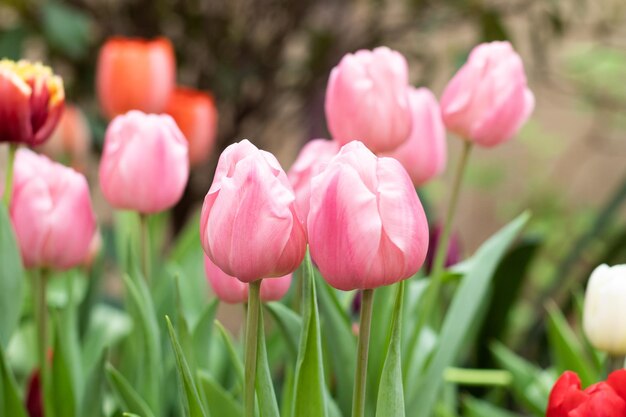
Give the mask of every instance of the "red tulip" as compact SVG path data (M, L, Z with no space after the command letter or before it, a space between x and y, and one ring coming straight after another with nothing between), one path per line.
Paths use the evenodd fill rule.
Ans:
M23 60L16 62L4 59L0 63L0 142L23 143L32 146L43 143L52 133L62 114L65 100L63 83L60 77L54 75L51 69L39 63L33 63Z
M108 40L101 48L97 64L96 85L100 104L105 115L110 118L114 117L132 110L140 110L147 113L162 113L165 108L175 85L175 59L174 52L171 42L164 38L158 38L154 40L132 39L116 37Z
M30 376L26 393L26 399L25 403L27 412L30 417L43 417L44 415L42 396L41 378L39 370L35 370Z
M213 97L209 94L199 91L182 87L178 87L174 91L167 105L165 112L173 117L189 143L189 158L191 166L200 164L208 159L214 147L217 129L217 123L218 115Z
M555 384L550 394L546 417L626 417L626 370L622 369L611 373L606 382L602 381L582 390L580 378L574 372L568 371L562 374Z

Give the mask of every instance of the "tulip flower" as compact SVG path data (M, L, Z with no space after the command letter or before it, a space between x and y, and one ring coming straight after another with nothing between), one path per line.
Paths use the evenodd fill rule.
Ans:
M15 165L14 182L10 210L10 215L25 266L29 268L48 268L63 270L80 265L87 255L90 243L94 235L96 224L87 182L84 176L69 168L54 162L43 156L26 149L20 149L17 153Z
M446 132L441 117L439 105L431 91L426 88L415 89L411 87L409 97L413 120L411 134L405 142L387 155L400 161L409 174L415 186L420 187L445 169L447 157Z
M176 204L182 196L189 176L188 145L184 136L170 115L150 115L137 111L132 111L124 115L116 117L110 124L106 132L99 174L101 188L106 199L114 208L134 210L144 214L160 212L170 208Z
M522 61L509 42L492 42L481 44L473 49L466 64L460 69L447 86L441 98L442 115L446 127L466 140L485 147L492 147L509 140L528 119L534 107L534 96L527 86L527 81Z
M29 417L44 417L43 403L42 398L42 389L41 378L39 370L35 370L31 375L29 379L26 393L25 406L27 412Z
M259 149L247 140L228 146L220 157L213 182L205 199L202 211L200 229L202 244L205 252L217 266L227 274L247 283L268 277L280 277L293 272L303 260L306 246L306 235L304 226L297 213L294 193L285 173L273 155Z
M626 297L626 265L618 265L611 267L604 264L597 267L592 273L587 286L585 297L583 320L584 330L589 340L597 349L602 350L614 355L626 355L626 330L624 321L626 317L626 305L624 301Z
M161 113L165 108L175 85L176 72L174 51L171 42L164 38L149 40L115 37L108 40L102 47L99 54L97 66L96 81L97 94L104 114L111 119L132 110L138 110L148 113Z
M215 294L221 301L232 304L244 303L248 301L249 285L225 273L218 267L205 255L204 260L206 276L209 283ZM290 288L292 277L292 273L282 277L268 279L264 279L261 284L260 297L263 302L277 301L284 297Z
M373 50L360 50L353 54L346 54L337 66L332 70L326 91L325 110L329 130L334 140L342 145L354 140L360 140L371 150L376 153L390 151L396 148L408 139L411 129L412 121L408 90L408 66L406 60L401 54L386 47L380 47Z
M54 159L68 163L77 170L83 171L87 163L87 159L91 142L91 132L88 121L82 111L77 107L73 105L67 105L58 125L52 134L49 140L42 145L40 150L45 154Z
M626 370L621 369L610 374L606 382L600 382L582 390L580 378L574 372L568 371L562 374L553 387L550 394L547 408L546 417L622 417L626 415Z
M64 93L63 83L60 77L54 75L51 69L39 63L33 63L23 60L15 62L10 60L2 59L0 63L0 142L22 143L30 146L34 146L42 143L50 136L57 124L63 111L65 98Z
M428 247L428 227L424 211L408 175L400 163L392 158L378 158L360 142L355 141L343 146L340 151L319 174L312 179L310 207L308 218L309 246L312 258L329 284L339 290L372 289L400 281L414 275L424 262Z
M323 166L329 162L338 152L340 147L336 142L323 139L314 139L307 143L302 149L293 165L287 173L288 178L295 192L297 204L299 212L303 219L307 217L309 210L310 188L310 184L312 177L319 173Z
M189 142L189 155L190 163L192 167L205 162L209 157L213 149L215 143L217 128L217 121L218 115L214 100L211 95L198 91L182 87L178 87L173 93L166 108L165 112L173 117L179 127Z

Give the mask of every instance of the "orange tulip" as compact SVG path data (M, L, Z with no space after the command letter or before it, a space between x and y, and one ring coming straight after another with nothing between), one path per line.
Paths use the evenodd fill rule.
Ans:
M87 158L91 141L91 133L88 122L84 114L78 107L68 104L57 127L47 142L41 147L41 151L50 157L58 161L67 162L77 170L82 171L87 162Z
M148 113L160 113L164 110L175 85L175 58L172 43L167 39L161 37L154 40L132 39L115 37L108 40L100 50L97 69L97 90L100 104L105 115L110 118L114 117L132 110L138 110Z
M214 146L216 136L218 115L213 97L209 94L188 88L177 87L171 97L165 112L172 116L187 139L189 143L189 153L190 163L192 166L197 165L207 160Z
M58 122L63 110L65 100L63 83L60 77L54 75L50 68L39 63L33 63L24 60L14 61L3 59L0 62L0 142L22 143L32 146L43 143L50 135Z

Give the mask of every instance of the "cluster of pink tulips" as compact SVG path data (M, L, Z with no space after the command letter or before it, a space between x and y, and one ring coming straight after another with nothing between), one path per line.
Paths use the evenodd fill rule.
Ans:
M397 377L405 280L416 275L426 260L430 238L428 222L416 190L444 171L447 163L446 130L459 136L464 145L450 194L449 205L430 268L430 277L419 307L416 334L436 316L455 210L471 147L493 147L512 139L533 111L534 97L528 87L522 60L507 41L477 45L446 88L439 102L430 89L410 86L408 62L401 53L385 47L345 55L329 75L324 112L331 138L308 141L292 167L286 172L276 158L247 139L231 144L222 152L200 214L199 231L207 279L217 297L227 303L247 303L244 365L243 410L245 417L254 417L259 406L263 411L268 388L263 362L266 354L262 302L278 301L287 294L293 281L302 297L302 336L294 382L293 417L312 416L318 402L328 407L326 391L307 391L306 380L325 377L319 367L310 364L322 361L308 350L320 345L313 264L323 279L337 291L360 291L359 318L351 411L353 417L366 416L370 331L376 289L396 284L397 288L380 387ZM158 273L152 270L148 217L171 209L180 201L188 181L190 168L207 160L214 146L217 114L211 95L176 86L176 67L172 45L165 39L150 41L115 38L106 43L100 53L96 87L104 115L109 118L98 174L100 189L107 202L116 210L135 211L142 221L141 272L149 284ZM87 181L84 174L26 148L45 143L61 118L65 99L62 81L48 68L36 63L0 61L0 141L10 144L3 194L24 266L33 271L36 300L40 372L44 391L51 389L45 297L48 274L87 264L100 240ZM376 416L405 416L403 388L390 392L379 388ZM59 147L74 160L80 139ZM185 389L194 389L181 366ZM75 167L84 171L88 163L82 158ZM200 407L190 394L187 407ZM296 273L304 259L305 269Z

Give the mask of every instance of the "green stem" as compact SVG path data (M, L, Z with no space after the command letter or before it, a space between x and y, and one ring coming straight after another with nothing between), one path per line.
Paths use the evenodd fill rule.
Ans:
M245 417L255 417L255 389L256 369L259 317L262 312L260 306L260 288L262 280L258 280L249 283L249 291L248 306L246 328L245 355L244 407Z
M150 240L149 219L149 215L140 213L141 232L141 236L142 266L144 277L147 282L150 282L151 278L151 244Z
M447 256L452 227L460 193L462 183L468 163L470 152L472 148L472 143L468 141L463 141L463 149L458 164L457 169L452 187L450 199L447 210L443 229L435 249L435 258L431 268L430 279L428 286L420 299L421 308L417 316L417 322L414 328L409 345L411 348L408 353L407 364L412 364L418 340L424 325L429 322L439 298L439 294L442 283L442 276L445 260ZM409 372L405 372L405 378L408 376Z
M7 165L5 175L5 185L3 198L3 202L7 208L9 207L11 199L12 189L12 185L14 166L14 162L17 149L18 145L14 143L9 143L9 151Z
M52 412L48 398L50 399L48 389L50 388L49 379L48 344L48 315L46 294L48 275L46 270L42 270L38 273L32 273L33 304L37 338L37 353L39 369L41 391L42 405L47 416Z
M365 404L366 382L368 359L369 342L370 336L374 289L364 289L362 295L362 300L360 316L359 334L357 352L357 359L352 410L352 417L363 417L365 412Z

